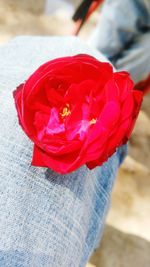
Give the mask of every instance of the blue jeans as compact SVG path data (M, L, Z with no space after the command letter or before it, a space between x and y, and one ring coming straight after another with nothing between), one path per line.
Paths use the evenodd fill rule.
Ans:
M6 176L3 184L3 193L7 185L7 192L2 198L1 203L2 207L1 211L2 229L1 238L0 267L54 267L83 267L87 262L92 252L98 245L102 236L103 228L110 202L111 193L118 168L126 152L126 147L121 147L102 167L98 167L94 170L90 171L83 167L71 174L64 176L60 176L50 170L46 170L43 177L33 177L33 169L30 170L30 177L20 177L7 180Z
M88 42L94 47L95 47L105 55L114 65L118 70L125 70L129 72L136 83L147 77L150 72L150 51L149 47L150 43L150 0L105 0L102 9L100 13L99 21Z
M106 163L99 167L91 171L85 166L70 174L61 176L49 169L43 168L35 168L30 165L32 154L32 144L24 134L19 126L12 96L12 92L19 83L20 83L41 64L47 60L60 56L73 55L79 53L87 53L101 59L102 55L97 52L90 49L83 43L79 39L71 37L58 38L52 37L21 37L14 40L5 45L0 48L0 120L1 124L0 135L0 240L0 267L81 267L85 266L90 256L99 243L102 235L105 220L111 199L111 193L118 168L126 154L126 146L120 147Z

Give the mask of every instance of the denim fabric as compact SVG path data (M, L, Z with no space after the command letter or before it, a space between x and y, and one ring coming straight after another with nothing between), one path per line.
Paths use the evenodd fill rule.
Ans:
M140 81L148 75L150 71L150 51L149 47L150 41L150 0L105 0L103 7L100 13L99 21L96 27L89 40L89 43L103 53L108 59L112 61L115 67L120 70L126 70L130 72L135 82Z
M39 65L48 60L59 56L72 55L79 53L87 53L105 61L105 59L101 54L89 48L78 39L69 37L64 38L36 37L21 37L15 39L6 45L0 48L0 193L0 267L84 267L94 249L98 244L101 238L103 228L110 201L111 193L118 168L126 153L126 146L121 147L114 154L102 167L98 167L91 171L84 166L68 175L59 175L47 168L36 168L30 165L32 153L32 144L23 132L19 125L12 96L12 92L18 84L25 80Z

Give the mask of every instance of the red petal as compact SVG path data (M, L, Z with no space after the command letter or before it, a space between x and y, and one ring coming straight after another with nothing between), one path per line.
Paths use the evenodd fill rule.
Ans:
M52 157L39 148L35 145L34 144L34 149L33 153L32 164L34 166L42 167L46 167L50 168L59 173L64 174L68 173L76 169L82 165L82 161L78 158L78 152L72 153L66 156L56 157Z
M143 92L137 90L133 90L133 94L136 108L135 110L137 110L134 112L138 113L142 103L143 99Z
M96 82L92 80L87 79L83 81L79 84L71 84L71 85L67 91L66 95L65 96L66 101L67 101L73 104L76 103L85 101L87 95L88 96L93 89L93 92L96 86L97 86Z
M117 85L116 84L115 80L113 78L107 82L104 88L106 100L107 102L112 101L118 102L119 101L120 91Z
M113 101L108 102L106 105L105 105L103 110L102 111L100 115L100 120L103 126L104 127L110 130L113 129L113 128L117 122L120 116L120 107L118 103Z
M24 128L22 117L22 107L23 109L22 104L23 104L21 96L22 96L22 92L24 85L25 84L21 84L15 89L17 90L13 91L13 95L15 102L16 109L18 114L18 117L20 125Z
M134 101L132 93L129 93L126 98L122 105L121 112L121 121L123 121L129 117L132 116L134 108Z
M23 96L24 92L24 84L22 84L17 87L17 88L13 93L13 94L18 115L19 123L27 135L31 138L32 135L33 137L33 133L35 133L33 129L33 122L34 118L30 113L29 115L27 108L26 110L24 105L25 105ZM26 116L27 113L28 115L28 127L25 120Z
M52 88L52 86L50 80L49 80L45 82L44 91L45 89L46 95L48 100L52 107L53 106L60 106L61 103L61 106L64 102L64 97L60 94L59 93L57 89L56 88Z
M83 140L87 133L87 131L90 125L89 120L89 109L88 105L83 103L81 106L77 104L72 111L70 115L66 120L66 136L68 140L72 140L75 138L79 138L77 139Z
M125 100L125 99L128 95L133 89L134 84L129 75L129 73L125 72L121 71L123 72L118 72L114 73L114 77L116 85L118 86L118 90L120 91L120 100L121 102Z

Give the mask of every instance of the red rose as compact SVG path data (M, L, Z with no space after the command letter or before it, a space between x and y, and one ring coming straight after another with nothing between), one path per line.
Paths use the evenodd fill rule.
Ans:
M114 153L117 147L127 142L133 128L142 100L142 92L133 89L133 83L127 72L113 72L112 66L108 63L99 62L97 59L88 55L77 55L72 57L59 58L48 62L39 67L29 78L24 84L20 85L14 93L14 97L20 124L27 135L34 143L34 147L32 163L35 166L48 167L60 173L67 173L72 171L85 164L90 168L100 165L105 161Z

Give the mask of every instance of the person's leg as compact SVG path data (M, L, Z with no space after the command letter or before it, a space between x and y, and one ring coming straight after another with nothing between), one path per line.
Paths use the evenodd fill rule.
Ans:
M19 126L14 103L12 96L12 92L18 84L24 80L38 66L52 56L55 58L64 55L70 55L80 53L87 53L93 55L95 52L90 51L79 39L68 37L63 38L47 37L22 37L17 38L0 49L0 82L1 86L0 95L0 120L1 124L0 135L0 246L0 267L84 267L87 261L100 239L103 231L103 227L110 202L112 187L115 180L117 170L126 152L125 147L121 147L105 164L91 171L84 166L71 174L65 175L60 175L46 168L36 168L30 165L33 145L24 134ZM101 59L103 59L102 55L98 53Z
M117 70L124 70L128 71L131 75L135 83L136 83L143 80L144 79L149 75L150 71L150 51L149 47L150 43L150 32L148 32L141 35L139 35L134 38L134 42L126 49L124 50L120 56L114 62L114 64Z
M147 20L147 8L148 4L144 1L140 0L128 0L124 1L120 0L105 0L99 15L99 19L98 23L96 27L92 33L89 39L89 43L95 47L110 59L116 56L123 51L126 45L140 32L140 28L142 28L144 23L146 26Z
M148 28L149 26L148 21L150 9L150 3L147 3L147 1L137 1L131 0L127 1L117 0L106 0L102 9L100 13L100 18L98 23L88 42L95 47L111 60L115 67L120 70L121 69L129 71L131 75L135 82L137 82L144 78L149 74L150 70L150 51L149 47L150 39L150 31L142 32L144 25Z
M13 170L7 175L4 169L2 175L6 178L1 182L1 233L0 256L0 266L4 267L8 266L15 267L19 266L24 267L30 267L34 266L43 267L71 267L84 267L102 235L103 228L110 201L110 197L112 188L120 162L124 156L125 151L125 147L121 147L102 167L98 167L91 172L84 167L69 175L61 176L50 170L43 171L40 176L38 170L32 168L24 173L24 177L17 175L22 170Z

